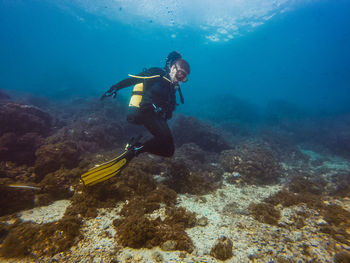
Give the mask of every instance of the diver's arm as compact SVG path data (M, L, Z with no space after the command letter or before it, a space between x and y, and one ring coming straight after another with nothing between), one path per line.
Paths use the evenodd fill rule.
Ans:
M119 82L114 85L107 91L102 95L100 99L102 100L106 97L113 96L114 99L116 96L117 91L119 91L119 90L130 86L135 85L142 82L143 80L141 79L130 77Z
M106 92L102 95L100 99L102 100L106 97L113 96L114 99L116 96L117 91L124 88L143 82L146 77L151 76L162 76L166 73L164 71L158 68L150 68L150 69L142 71L142 72L136 75L128 75L132 77L123 80L119 82L114 85Z

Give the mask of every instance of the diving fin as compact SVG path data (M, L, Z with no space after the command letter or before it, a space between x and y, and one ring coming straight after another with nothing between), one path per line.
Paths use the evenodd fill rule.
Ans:
M129 149L131 150L127 150L119 156L109 161L91 169L87 172L81 175L81 179L83 182L85 186L91 186L96 184L107 180L117 175L122 169L126 167L128 163L135 155L135 153L133 149Z

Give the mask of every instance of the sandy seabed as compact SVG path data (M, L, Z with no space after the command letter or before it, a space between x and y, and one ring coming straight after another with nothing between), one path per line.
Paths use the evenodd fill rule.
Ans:
M118 247L113 221L121 216L119 214L125 202L120 202L112 209L99 209L97 218L91 219L84 219L82 229L83 239L77 242L69 251L60 253L51 258L42 257L35 262L222 262L210 256L210 251L218 237L225 236L233 241L233 257L224 262L311 262L335 262L334 256L337 252L350 250L350 248L334 240L327 235L319 231L319 227L327 223L318 212L311 209L304 205L298 205L285 208L281 207L281 217L277 226L260 223L248 214L248 207L251 202L257 203L282 189L283 185L279 184L268 186L239 186L227 183L224 179L223 185L213 193L200 196L186 194L178 196L177 206L185 208L196 213L198 218L207 217L207 222L185 230L194 243L195 250L191 254L179 251L165 251L158 247L151 249L135 249ZM18 213L19 218L23 221L32 221L38 224L52 222L60 219L69 205L70 200L60 200L48 206L35 208ZM307 210L310 215L306 220L305 227L298 229L292 227L296 213ZM350 198L343 198L342 200L330 198L328 202L337 204L350 212ZM165 211L162 207L149 215L150 218L165 217ZM7 259L1 258L0 262L34 262L34 259ZM345 163L327 163L336 169L344 169ZM304 250L308 247L307 254Z

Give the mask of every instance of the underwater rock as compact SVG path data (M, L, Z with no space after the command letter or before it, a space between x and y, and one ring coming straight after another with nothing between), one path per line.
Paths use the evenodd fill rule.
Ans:
M227 139L224 138L223 132L215 128L209 124L194 117L189 116L179 115L174 121L172 128L175 140L176 145L180 146L186 143L194 143L204 150L214 152L219 152L226 149L230 149L230 145Z
M337 120L329 130L327 134L325 134L326 138L320 138L322 143L326 144L326 146L329 150L330 151L334 153L342 156L346 158L350 159L350 133L349 129L350 121L350 115L347 115Z
M334 204L330 204L326 201L327 197L324 192L320 192L320 184L312 182L311 180L297 178L291 182L280 191L265 199L264 202L269 203L275 206L280 204L284 207L288 207L296 205L305 204L310 209L317 211L322 216L325 221L320 226L320 231L329 235L334 239L348 246L350 245L350 235L347 229L350 229L350 212L338 205ZM305 224L304 219L308 217L309 213L301 210L297 213L299 217L294 219L296 227L301 229Z
M350 253L345 251L341 251L341 252L336 253L335 258L335 262L338 263L349 263L350 261Z
M36 195L38 192L37 190L26 187L11 187L8 185L26 186L33 185L33 168L25 165L19 166L14 163L8 162L0 162L0 216L17 212L24 209L28 209L33 208L36 204ZM40 186L34 185L35 186L40 188Z
M274 208L275 207L270 204L264 203L255 204L253 203L249 205L248 209L251 215L257 220L262 223L264 223L272 225L277 225L279 220L281 217L280 211Z
M5 93L5 92L0 89L0 100L11 100L11 97Z
M203 166L193 163L193 165L186 164L186 162L181 159L175 160L169 160L167 163L167 168L166 173L167 177L164 183L170 188L174 190L178 193L203 194L207 193L216 189L220 186L221 182L220 180L222 176L222 171L218 168L214 166Z
M76 183L79 179L80 172L75 170L60 169L60 170L48 174L41 180L40 185L42 190L36 195L37 202L35 203L39 206L48 205L54 201L64 199L68 199L73 196L73 191L71 190L71 186L74 182Z
M302 177L296 177L291 180L287 186L289 191L294 193L303 194L307 194L307 193L321 196L325 191L325 187L327 183L324 179L320 178L316 178L313 180L309 180Z
M199 146L194 143L186 143L177 148L175 152L175 158L178 159L182 159L185 161L187 160L191 162L197 162L201 163L213 161L214 157L215 158L213 153L202 150Z
M295 124L295 121L301 120L307 117L304 116L309 116L306 114L306 110L301 108L296 105L298 104L294 104L285 100L272 100L267 105L264 118L267 123L271 125L278 126L286 126Z
M221 164L225 171L232 173L237 171L241 176L244 182L252 184L265 184L277 181L280 176L282 170L279 164L274 156L273 152L258 143L254 142L245 142L247 143L242 143L232 150L227 150L222 152L220 158Z
M196 213L188 211L187 210L186 208L180 207L171 207L166 210L166 214L167 216L165 220L163 221L167 224L172 225L180 225L184 227L185 228L189 228L194 227L197 221L196 217Z
M226 260L232 257L233 255L232 248L233 250L233 245L232 241L228 238L224 236L218 239L212 248L210 254L211 255L216 258L220 260Z
M123 185L129 188L128 197L128 202L120 212L124 217L113 222L118 235L118 241L121 245L136 248L151 248L155 246L159 246L169 240L176 242L176 249L190 252L194 249L192 242L185 231L186 228L194 226L196 221L196 215L183 208L174 207L176 200L176 192L163 185L156 185L154 180L149 175L145 174L141 176L142 172L129 167L124 171L128 172L118 179L123 181ZM161 203L166 205L166 217L163 222L159 216L155 219L151 219L147 216L159 209ZM121 184L116 181L115 185Z
M334 186L330 193L330 195L338 196L343 197L349 197L350 195L350 173L339 173L341 174L336 174L332 176L332 179Z
M183 225L179 224L172 225L161 222L159 219L151 220L143 216L140 217L139 215L133 216L132 215L120 220L114 220L113 224L116 229L118 237L118 241L121 245L130 247L135 248L151 248L160 245L168 240L174 240L176 243L176 249L180 250L184 250L190 252L193 250L193 245L191 240L186 233Z
M8 234L9 232L9 228L8 224L0 222L0 243L1 245Z
M39 147L43 144L44 140L39 134L31 132L27 133L23 135L17 135L12 132L8 132L3 134L0 138L0 159L3 161L10 161L14 162L18 164L22 164L33 165L36 159L35 152Z
M51 130L51 125L52 119L49 114L31 105L26 105L10 102L0 102L0 159L4 161L12 161L19 164L33 165L35 158L35 152L43 142L43 137L48 136Z
M172 240L168 240L164 242L160 247L162 250L167 251L172 251L176 249L176 241Z
M65 215L62 219L56 222L48 223L40 225L30 222L25 222L23 223L19 221L9 227L8 233L0 249L0 255L9 258L19 258L27 256L33 257L33 260L38 257L45 255L48 256L52 256L60 252L68 250L79 237L80 233L81 220L76 217Z
M192 169L192 171L200 171L204 172L204 171L216 173L220 177L224 172L219 164L219 154L201 149L199 146L193 143L186 143L176 149L173 159L178 162L182 162ZM218 180L222 178L217 178Z
M67 105L60 105L64 107L64 111L56 114L60 120L67 124L59 130L52 136L49 139L48 143L54 144L63 141L70 141L75 142L79 149L86 153L94 153L103 150L109 150L124 147L126 142L132 137L136 135L133 126L126 122L125 112L126 110L120 104L105 100L101 104L101 101L95 99L91 101L87 100L79 100L72 102Z
M164 259L161 253L157 251L156 251L152 253L152 257L155 261L156 262L163 262Z
M318 152L324 152L342 156L346 158L350 158L350 133L349 129L350 123L350 114L348 113L338 116L321 116L310 117L296 121L291 121L284 123L283 127L279 127L291 135L296 143L306 145L310 148Z
M7 187L6 184L2 185L3 181L0 181L0 216L1 216L14 213L25 209L29 209L34 207L35 205L35 193L33 190Z
M36 152L37 160L36 158L35 166L34 170L37 177L35 182L40 182L45 175L51 172L53 172L59 169L63 166L67 168L73 168L77 166L80 160L80 152L75 143L73 142L60 142L62 143L50 144L46 144L40 147Z
M204 217L199 218L197 221L197 225L202 226L207 226L208 224L208 218L203 216Z
M51 125L52 119L50 115L36 107L30 105L26 105L10 102L5 103L0 103L0 133L1 137L4 133L12 132L18 135L22 135L26 133L36 133L44 137L45 137L50 133L51 129Z
M274 155L278 161L286 163L292 165L300 166L309 162L309 156L301 152L297 145L297 143L290 134L290 132L280 129L272 127L266 127L259 133L259 137L264 144L264 147L270 149L274 154Z

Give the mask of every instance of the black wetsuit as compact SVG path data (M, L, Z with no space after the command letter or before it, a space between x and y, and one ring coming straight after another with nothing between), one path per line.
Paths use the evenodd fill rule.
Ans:
M142 99L139 107L129 107L129 112L127 116L128 121L135 124L144 125L147 129L154 137L144 143L140 152L147 152L166 157L171 157L174 153L175 148L172 134L166 121L171 118L176 105L175 85L169 81L169 77L165 71L159 68L151 68L131 77L123 80L112 86L115 91L140 83L143 83ZM137 78L140 77L148 77L155 76L159 75L158 77L146 78Z

